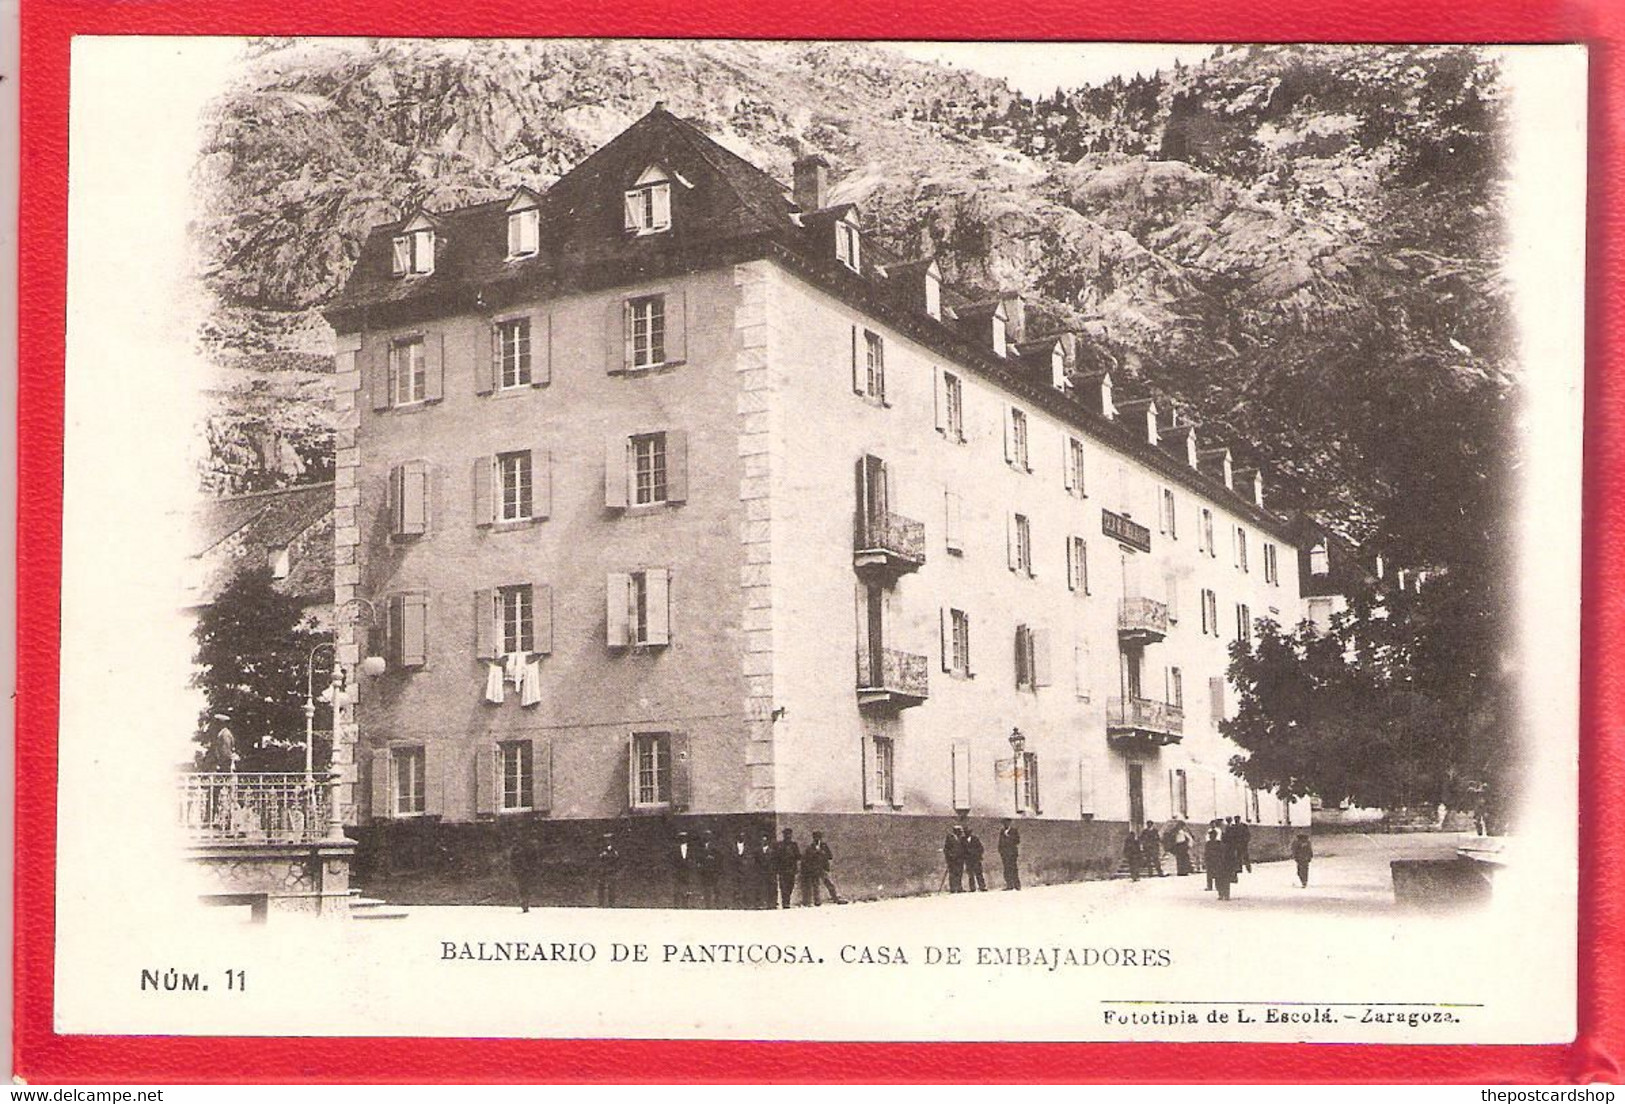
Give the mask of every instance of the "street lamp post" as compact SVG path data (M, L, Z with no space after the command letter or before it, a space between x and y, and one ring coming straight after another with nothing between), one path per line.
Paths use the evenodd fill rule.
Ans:
M1023 766L1023 755L1026 739L1017 726L1013 728L1008 740L1013 753L1012 762L1012 774L1014 790L1014 810L1018 813L1022 810L1021 793Z
M333 714L331 741L337 741L343 694L348 686L347 669L338 660L337 645L331 641L321 641L312 648L307 659L307 695L304 707L306 726L304 751L305 757L305 787L312 792L314 769L314 721L316 710L314 690L314 667L318 653L325 648L333 652L334 666L328 682ZM365 611L369 627L375 620L376 611L371 602L363 598L353 598L339 604L335 610L335 627L345 614L353 609L358 612ZM385 660L379 656L366 656L359 666L364 673L375 676L385 671ZM337 822L336 796L331 818Z

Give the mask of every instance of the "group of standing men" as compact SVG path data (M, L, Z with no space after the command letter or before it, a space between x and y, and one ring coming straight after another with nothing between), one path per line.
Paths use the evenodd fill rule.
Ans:
M778 843L771 841L767 832L758 832L754 841L741 829L728 847L717 846L712 830L702 830L697 841L686 831L678 832L671 850L673 908L696 908L696 883L699 907L718 908L723 869L731 872L733 908L791 908L798 878L801 885L801 905L819 907L824 889L834 903L844 903L830 875L834 857L820 830L813 830L811 840L804 848L795 841L793 830L785 827Z
M946 864L944 881L950 892L976 891L987 891L987 885L983 869L984 845L971 826L961 823L951 827L944 841L943 853ZM1002 869L1005 890L1020 890L1019 855L1021 836L1011 819L1006 818L1002 824L997 843Z
M1164 851L1174 856L1177 876L1187 876L1195 870L1192 853L1195 841L1184 822L1176 819L1163 832L1153 823L1147 823L1140 831L1130 830L1123 847L1123 855L1132 880L1138 881L1142 875L1165 876L1162 859ZM1250 828L1241 818L1233 817L1211 820L1201 853L1202 867L1206 874L1208 890L1217 890L1220 900L1229 900L1231 887L1242 871L1251 872Z

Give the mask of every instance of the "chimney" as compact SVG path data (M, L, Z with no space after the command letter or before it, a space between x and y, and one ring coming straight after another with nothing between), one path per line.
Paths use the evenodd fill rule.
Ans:
M794 165L793 199L805 214L820 210L828 205L828 163L821 155L812 154L796 158Z
M1001 292L1000 298L1006 314L1006 331L1008 342L1019 343L1026 341L1025 324L1025 304L1023 295L1018 291Z

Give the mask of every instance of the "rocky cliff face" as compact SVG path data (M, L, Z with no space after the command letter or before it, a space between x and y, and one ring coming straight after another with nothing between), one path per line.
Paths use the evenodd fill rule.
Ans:
M314 310L342 284L365 229L420 201L437 208L497 197L520 184L544 187L660 100L783 181L799 148L825 153L839 177L835 198L860 203L866 225L896 249L936 252L950 281L1031 291L1040 320L1085 328L1133 385L1183 407L1214 436L1234 436L1242 460L1261 463L1355 532L1372 527L1405 478L1380 460L1387 412L1400 403L1448 403L1480 388L1510 388L1499 265L1500 109L1494 67L1467 48L1227 47L1201 65L1028 101L998 81L902 58L878 46L780 43L260 41L238 84L216 102L197 174L201 270L218 306L205 339L223 370L203 477L211 489L243 489L322 477L328 464L323 372L328 334Z

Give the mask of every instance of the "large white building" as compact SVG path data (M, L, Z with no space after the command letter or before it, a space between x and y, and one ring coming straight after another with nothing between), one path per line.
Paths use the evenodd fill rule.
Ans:
M944 285L932 260L893 258L866 236L857 210L828 202L825 164L803 158L789 190L658 107L548 190L451 212L421 212L372 233L330 318L340 335L335 599L364 598L380 610L390 671L366 690L338 758L350 781L368 891L437 900L498 892L514 840L531 835L557 869L552 892L580 898L601 833L619 834L633 886L663 900L673 833L711 830L721 839L822 828L848 894L906 893L939 885L943 833L955 821L1021 818L1027 879L1062 880L1115 870L1128 825L1240 815L1254 824L1254 854L1275 851L1309 811L1251 791L1228 770L1226 648L1264 618L1295 624L1304 614L1293 531L1267 508L1262 477L1151 400L1114 392L1110 374L1083 375L1080 335L1031 333L1019 296L971 297ZM356 663L367 641L341 626L342 660Z

